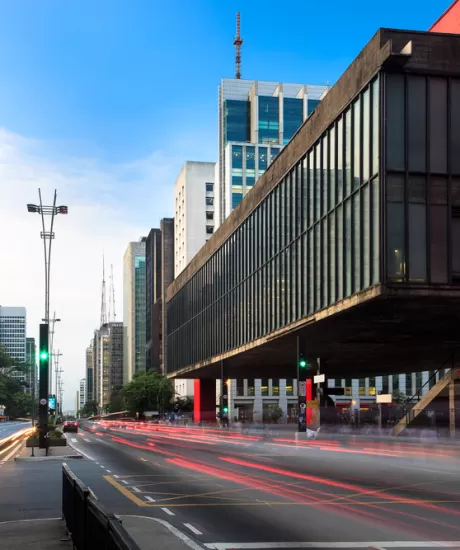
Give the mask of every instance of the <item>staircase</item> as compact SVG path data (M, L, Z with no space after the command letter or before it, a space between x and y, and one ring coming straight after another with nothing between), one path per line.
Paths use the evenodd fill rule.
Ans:
M399 436L417 416L437 397L447 388L452 381L460 378L456 369L449 369L429 391L422 397L419 400L403 417L393 429L392 436ZM411 399L412 400L420 395L421 391ZM433 376L437 376L435 372Z

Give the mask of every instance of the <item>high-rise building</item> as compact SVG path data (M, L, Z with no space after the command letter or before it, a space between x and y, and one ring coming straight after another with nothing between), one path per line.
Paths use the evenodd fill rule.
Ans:
M219 225L225 219L252 187L281 149L294 135L307 117L311 115L317 105L328 90L327 86L295 84L224 78L219 87L219 149L218 168Z
M36 357L36 347L35 338L27 337L26 340L26 362L27 366L26 381L26 392L32 394L37 392L37 385L38 373Z
M163 337L166 320L166 313L163 306L166 302L165 298L167 289L174 279L174 218L166 218L161 220L159 229L151 229L146 243L146 369L163 372L166 359L165 339Z
M93 340L91 340L90 345L86 350L86 382L87 386L86 395L86 401L94 401L94 381L93 358Z
M102 411L105 411L111 400L113 390L123 385L123 370L124 356L123 352L124 342L124 330L123 323L119 322L110 322L102 325L100 329L95 331L93 350L93 397Z
M128 383L136 372L145 372L146 367L146 270L145 259L146 237L142 237L138 242L130 242L124 256L123 293L123 314L124 336L124 371L123 380L124 384Z
M216 164L211 162L195 162L187 161L183 166L175 183L174 190L174 219L175 223L174 232L175 243L174 250L175 255L174 278L182 271L213 233L215 229L219 224L216 208L218 201L215 185L215 172Z
M79 405L78 410L81 411L87 401L87 382L86 378L82 378L80 381L79 388Z
M6 307L0 306L0 345L9 356L19 365L25 363L27 358L26 351L26 308L22 307ZM9 375L26 386L27 378L25 372L13 371Z

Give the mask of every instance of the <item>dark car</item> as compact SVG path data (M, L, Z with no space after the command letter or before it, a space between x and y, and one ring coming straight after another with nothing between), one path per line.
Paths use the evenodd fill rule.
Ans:
M63 432L71 431L76 432L78 432L78 422L75 420L66 420L63 425Z

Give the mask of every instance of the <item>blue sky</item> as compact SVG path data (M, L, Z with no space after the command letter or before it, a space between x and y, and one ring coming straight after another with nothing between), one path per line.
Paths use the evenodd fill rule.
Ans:
M235 11L240 8L242 15L242 33L244 37L242 75L247 78L314 83L334 82L379 26L425 30L449 4L449 0L388 0L384 3L356 0L352 3L335 0L326 2L282 3L270 0L239 3L222 0L177 0L170 2L151 0L80 0L72 2L57 0L1 0L0 37L0 125L23 136L38 138L52 143L57 152L97 156L109 161L124 161L145 156L153 150L183 147L185 155L195 154L199 160L213 160L208 157L216 152L217 86L222 76L233 76L233 39Z
M64 354L60 364L64 369L65 409L72 409L79 379L85 376L85 350L99 321L103 251L108 265L113 264L116 291L117 321L122 318L123 255L128 244L159 225L159 219L173 214L173 185L184 160L217 160L217 88L221 78L234 76L235 11L241 11L243 37L242 78L316 84L333 84L380 26L426 30L449 4L449 0L387 0L383 3L370 0L341 1L279 2L268 0L239 3L222 0L172 0L0 0L0 219L10 236L2 241L3 262L0 271L0 304L27 307L27 335L37 337L38 325L43 315L43 265L39 218L26 213L25 203L37 201L37 188L41 187L46 205L56 188L59 203L69 205L69 215L57 218L53 246L51 308L62 321L56 329L55 345Z

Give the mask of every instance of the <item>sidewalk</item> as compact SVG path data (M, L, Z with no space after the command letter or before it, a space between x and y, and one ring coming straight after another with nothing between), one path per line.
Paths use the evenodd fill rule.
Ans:
M0 523L0 537L2 550L15 550L19 549L30 550L39 550L72 548L72 544L68 539L65 528L65 524L63 520L57 519L43 520L26 520Z
M15 461L24 462L43 461L54 460L77 459L84 458L77 451L68 445L63 447L49 447L48 456L47 457L45 449L34 448L34 458L32 455L32 448L27 448L24 443L23 448L15 458Z

